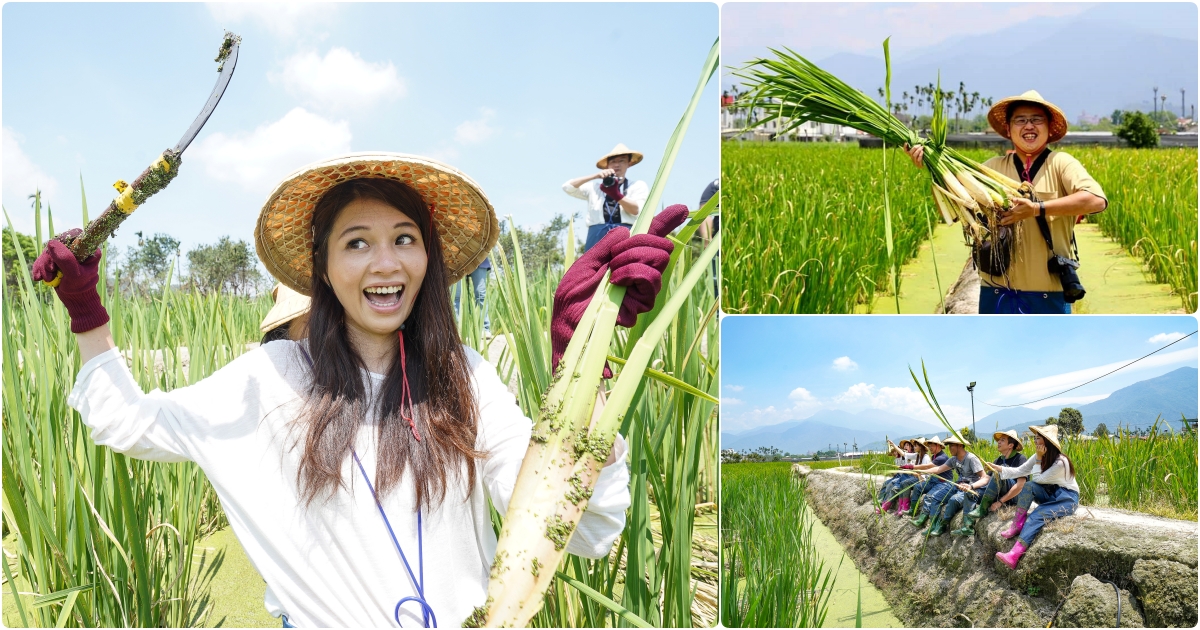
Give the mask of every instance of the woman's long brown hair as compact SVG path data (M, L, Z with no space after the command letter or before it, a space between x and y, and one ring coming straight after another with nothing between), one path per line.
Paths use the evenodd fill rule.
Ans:
M406 473L414 483L417 507L428 508L442 502L449 484L465 480L468 494L476 479L475 459L484 455L475 449L478 420L477 404L471 387L469 363L458 334L451 305L442 248L429 210L420 195L407 185L389 179L368 178L347 181L332 188L317 202L312 219L314 242L308 342L312 361L312 381L298 425L304 446L297 474L305 505L334 494L345 484L341 474L367 413L374 408L379 419L376 444L377 462L374 484L380 498L395 488ZM398 351L379 390L370 392L364 384L365 364L351 345L346 326L344 309L327 281L329 235L338 214L355 199L381 200L413 220L420 229L428 256L427 269L411 313L403 325L407 362L402 367ZM406 367L415 421L422 440L416 440L400 413L404 369Z
M1058 459L1060 454L1066 460L1066 464L1069 475L1072 479L1075 475L1072 461L1056 446L1047 439L1043 437L1043 441L1045 448L1045 455L1041 458L1039 462L1043 473L1051 467Z

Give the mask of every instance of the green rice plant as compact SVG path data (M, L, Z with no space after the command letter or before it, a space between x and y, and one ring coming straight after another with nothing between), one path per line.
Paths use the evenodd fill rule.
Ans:
M727 241L722 270L723 310L733 313L852 313L869 309L877 295L888 293L889 277L882 173L878 166L879 154L851 143L757 143L728 141L722 145L722 215ZM888 169L894 259L899 266L915 257L931 230L925 219L933 210L922 171L909 167ZM974 150L965 153L980 161L994 152Z
M1150 274L1158 282L1168 284L1179 297L1184 311L1195 312L1197 308L1197 176L1197 148L1143 149L1088 147L1070 147L1065 149L1083 163L1109 196L1109 206L1104 212L1088 216L1088 221L1096 223L1104 234L1116 240L1145 263Z
M837 568L827 568L815 549L812 532L815 518L807 506L805 479L793 479L788 462L762 464L726 464L722 466L722 494L721 621L727 627L755 627L772 628L819 627L824 625Z
M64 307L35 286L19 249L20 287L3 293L3 508L4 526L12 536L5 549L16 556L13 567L5 561L6 593L15 605L17 616L6 621L27 626L115 627L120 626L192 626L201 622L207 606L202 586L211 577L212 563L198 570L196 540L224 523L213 489L193 463L164 464L134 460L92 444L87 428L66 402L80 367L78 351ZM246 344L258 337L258 325L271 301L174 293L169 288L154 298L128 298L117 292L103 292L115 339L142 388L167 390L201 379L246 350Z

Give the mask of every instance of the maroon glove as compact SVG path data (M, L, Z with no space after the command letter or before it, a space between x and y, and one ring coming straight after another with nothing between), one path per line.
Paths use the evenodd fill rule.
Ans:
M673 246L666 236L687 219L688 209L683 205L674 205L665 209L654 218L647 234L630 237L626 228L614 228L574 263L564 276L556 292L551 325L552 341L552 366L556 369L572 335L607 269L613 269L609 280L614 284L628 287L618 314L617 324L632 328L639 314L651 310L662 283L662 274L668 264ZM604 378L612 378L611 371L606 364Z
M910 464L905 464L900 467L900 468L904 470L912 470L914 469L914 465Z
M625 196L621 189L622 179L614 177L612 186L607 186L602 182L598 189L602 192L610 199L614 201L620 201Z
M97 290L98 280L98 268L101 257L99 249L80 264L70 249L56 238L46 243L46 248L33 263L32 278L37 281L44 281L53 286L60 300L66 308L71 319L71 329L73 333L82 333L99 327L109 321L109 315L101 303ZM83 232L78 228L67 231L66 236L77 237Z

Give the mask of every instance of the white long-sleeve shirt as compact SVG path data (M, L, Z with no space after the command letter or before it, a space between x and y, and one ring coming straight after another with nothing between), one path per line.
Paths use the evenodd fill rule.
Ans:
M588 210L586 218L588 226L597 225L605 223L603 210L605 198L605 194L599 190L602 180L596 179L584 183L581 187L577 188L571 185L570 181L563 184L563 189L567 194L588 202ZM623 200L635 204L640 214L649 195L649 188L643 180L631 181ZM636 215L628 214L622 206L620 214L622 223L633 224L636 220Z
M1079 492L1079 488L1074 475L1069 474L1066 457L1060 454L1058 458L1047 470L1043 471L1040 462L1040 456L1035 454L1018 467L1008 467L998 466L1000 477L1004 479L1013 479L1031 475L1031 481L1043 485L1058 485Z
M96 443L136 458L164 462L195 461L207 475L246 554L267 583L266 606L273 615L285 614L297 627L395 627L394 609L399 599L417 594L358 468L348 457L340 473L347 487L332 498L303 507L297 483L298 462L304 447L293 423L302 407L310 372L296 341L276 341L250 351L198 383L168 392L143 393L116 348L91 359L80 371L68 403L80 412ZM441 627L457 627L486 597L486 585L497 542L487 504L488 496L501 514L505 513L533 428L489 363L467 348L480 419L476 447L489 455L477 465L476 484L468 490L464 481L449 483L444 501L430 513L423 513L424 591ZM605 556L624 527L625 511L630 504L624 440L617 436L615 464L603 468L587 508L566 549L589 558ZM413 572L419 571L415 496L411 480L406 478L381 501ZM372 413L365 421L354 447L374 484L376 419ZM405 626L421 625L419 607L409 603L400 615ZM378 386L384 377L370 374Z

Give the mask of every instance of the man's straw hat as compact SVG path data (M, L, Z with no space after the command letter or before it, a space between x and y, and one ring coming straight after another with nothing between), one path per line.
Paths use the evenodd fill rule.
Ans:
M450 166L430 158L396 153L371 152L350 154L327 159L301 168L285 178L270 195L261 210L255 230L256 250L268 272L285 285L303 295L310 294L313 238L311 220L316 203L332 187L348 180L360 178L378 178L395 180L410 186L419 193L429 208L441 243L450 285L475 269L487 256L499 237L499 227L494 209L481 189L472 179Z
M609 158L621 155L631 155L630 166L637 164L643 160L643 154L630 149L620 142L616 147L597 161L596 167L603 169L607 168Z
M1011 429L1006 431L994 433L993 438L998 441L1001 436L1006 437L1016 443L1015 451L1023 451L1023 444L1016 431L1016 430Z
M272 292L274 304L260 325L260 331L264 334L277 327L308 313L311 305L311 298L300 294L281 283L276 285Z
M1055 425L1050 425L1046 426L1030 426L1029 429L1033 432L1039 435L1059 449L1060 453L1062 451L1062 447L1058 439L1058 427Z
M969 446L969 444L964 442L954 435L950 435L943 441L943 445L948 446L952 444L957 444L964 447Z
M1014 96L1003 99L995 103L988 112L988 120L991 127L1001 136L1005 138L1010 138L1007 116L1008 108L1013 103L1030 103L1040 105L1046 108L1050 114L1049 129L1049 143L1055 143L1066 135L1068 128L1067 118L1060 108L1045 100L1036 90L1030 90L1018 96Z
M933 436L925 441L927 446L930 444L936 444L939 446L944 447L945 445L943 441L936 435Z

